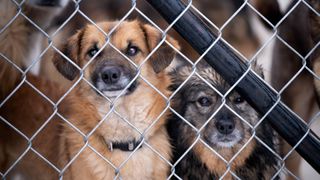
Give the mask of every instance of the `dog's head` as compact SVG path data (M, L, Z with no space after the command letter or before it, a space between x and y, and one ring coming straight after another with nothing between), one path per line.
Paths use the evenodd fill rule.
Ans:
M132 82L138 71L141 64L147 57L154 48L158 45L162 38L160 31L150 25L142 23L138 21L123 21L109 37L109 38L94 25L89 25L79 31L69 39L62 49L62 53L72 60L73 64L57 53L54 58L54 63L58 71L69 80L73 80L80 76L79 70L75 65L80 68L84 68L84 77L92 83L98 91L110 98L116 97L123 91L123 95L127 95L133 92L139 84L139 81ZM142 66L140 69L143 76L149 79L155 79L162 74L164 70L171 62L175 55L174 50L165 43L163 43ZM97 25L107 33L119 22L104 22ZM178 47L177 42L168 36L167 39L172 45ZM108 39L111 44L104 45Z
M201 138L213 149L220 153L228 156L236 153L248 140L251 136L252 130L248 124L255 125L259 119L256 111L235 91L230 93L224 98L224 94L228 91L230 87L209 65L202 63L197 66L197 73L207 81L207 83L194 74L182 87L178 92L173 102L174 108L178 112L197 129L204 127L201 131ZM177 89L187 78L191 74L192 70L191 67L183 66L172 72L173 81L172 90ZM182 125L179 127L182 127L181 131L187 134L186 137L190 142L188 143L193 143L195 139L195 134L191 135L192 130L188 124L181 121ZM226 105L222 105L224 101Z

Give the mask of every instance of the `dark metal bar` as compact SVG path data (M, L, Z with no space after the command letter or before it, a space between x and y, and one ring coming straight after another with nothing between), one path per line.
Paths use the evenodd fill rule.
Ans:
M235 83L245 72L248 67L236 54L221 41L219 40L203 58L231 85ZM200 54L204 53L205 51L217 38L201 20L189 10L172 26L183 38L187 40L192 47ZM242 79L236 87L237 92L243 96L261 115L265 115L276 102L277 98L277 94L272 91L268 86L251 72ZM280 102L269 114L266 119L272 126L291 146L295 146L308 131L308 127L293 114ZM308 134L297 147L296 150L316 171L320 173L320 139L311 130ZM173 22L186 7L180 0L147 0L169 23Z

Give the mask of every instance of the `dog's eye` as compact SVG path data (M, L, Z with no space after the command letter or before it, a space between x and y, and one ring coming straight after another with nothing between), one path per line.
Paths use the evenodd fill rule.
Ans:
M244 99L241 97L239 96L235 98L234 101L235 104L239 104L244 102Z
M138 47L129 45L127 49L126 55L127 54L129 56L135 56L138 52L139 51Z
M96 45L90 49L87 54L91 57L92 57L97 53L98 53L99 50L97 46Z
M206 107L211 105L212 104L211 100L207 97L201 97L196 101L202 106L206 106Z

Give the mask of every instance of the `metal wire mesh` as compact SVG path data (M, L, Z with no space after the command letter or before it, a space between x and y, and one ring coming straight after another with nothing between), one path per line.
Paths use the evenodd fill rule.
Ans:
M11 164L1 170L0 175L3 179L8 178L10 174L23 158L29 153L33 153L40 158L57 173L59 179L63 179L65 173L82 153L85 149L89 149L113 168L115 173L113 179L121 179L121 170L134 155L138 151L140 146L145 146L152 151L158 156L172 169L168 175L168 179L174 177L181 179L175 172L175 168L184 157L194 148L197 143L201 143L224 162L226 169L225 173L218 178L222 179L227 178L230 173L232 178L241 179L232 169L232 163L253 140L259 142L274 155L279 161L279 165L276 173L272 175L272 180L283 173L295 179L300 179L297 172L292 172L286 166L285 161L290 158L296 148L310 131L312 125L318 122L319 111L306 123L309 129L296 145L283 154L270 147L256 135L256 130L276 105L281 102L283 94L303 71L308 71L315 78L319 80L318 76L308 65L308 58L318 50L320 42L316 42L316 44L303 55L299 52L289 43L279 35L278 29L286 20L290 14L300 6L305 6L310 10L318 17L320 16L319 11L313 7L305 0L300 0L296 1L276 24L272 23L257 10L252 1L245 0L240 5L222 24L217 25L208 17L203 13L204 9L198 8L194 4L198 2L191 1L186 2L186 9L170 24L163 28L142 9L137 3L146 4L144 1L131 1L127 2L125 12L120 18L117 23L109 32L105 32L94 20L81 9L86 0L73 1L69 2L73 9L66 19L56 27L53 32L49 32L34 21L36 20L28 18L28 12L23 10L31 2L23 0L18 2L14 0L3 0L3 2L10 3L14 10L12 17L1 19L0 37L17 21L21 18L29 24L47 41L45 48L32 59L32 62L24 68L21 64L15 64L16 61L7 55L0 49L1 60L11 65L20 74L22 78L12 91L4 97L0 104L0 108L3 108L10 99L25 85L32 89L52 107L52 112L31 136L24 133L16 127L7 119L1 115L0 118L2 123L18 134L27 142L27 146ZM261 116L256 124L251 124L231 107L227 102L230 95L234 89L247 73L253 71L253 65L267 46L276 40L280 42L294 53L299 58L301 65L294 75L280 89L276 90L270 85L269 87L277 93L278 97L277 101L269 111L269 112ZM126 86L116 98L111 99L97 89L90 80L85 78L84 73L86 69L95 59L102 50L109 46L136 68L136 75ZM221 41L225 43L244 60L250 66L240 79L234 84L230 86L226 92L222 93L204 77L200 73L197 68L206 54L218 41ZM200 135L203 130L224 106L242 121L245 125L250 127L252 133L250 137L239 150L235 152L231 158L227 159L220 155L218 151L212 148ZM68 24L75 16L79 16L104 34L106 41L100 49L85 65L81 67L61 51L54 42L61 32L66 31ZM161 34L161 40L156 46L140 64L137 64L133 61L113 44L110 40L113 34L122 23L130 18L134 12L145 21L155 27ZM108 119L113 113L118 117L137 133L138 133L142 140L136 149L130 152L126 159L119 165L115 165L92 145L89 140L102 124L109 121ZM130 119L128 119L115 108L117 102L125 92L138 78L151 87L153 91L160 95L166 103L165 107L161 112L152 122L149 127L142 131L135 126ZM109 110L103 114L102 118L92 129L87 132L81 131L78 127L73 124L59 111L59 107L65 99L82 81L105 98L109 105ZM184 62L191 67L190 73L179 86L170 96L167 96L148 81L148 77L143 77L141 72L146 63L162 44L166 44L170 46ZM159 121L164 115L168 111L180 118L182 123L185 123L195 131L196 138L184 154L175 162L173 162L165 157L146 140L146 135ZM56 100L49 97L41 90L34 86L27 76L38 63L44 61L46 55L51 49L77 68L81 75L69 86L67 91ZM182 115L177 112L172 106L171 103L182 88L195 77L202 81L221 97L221 103L219 107L207 120L200 128L196 127ZM218 37L206 51L195 58L190 58L183 50L179 50L166 39L167 35L172 29L173 26L187 10L192 10L208 24L213 30L217 32ZM47 126L56 116L60 118L62 122L78 133L83 138L83 143L67 164L62 167L59 167L46 158L34 145L35 140ZM252 11L252 15L259 17L271 27L272 31L271 35L249 56L240 51L232 45L224 35L226 28L246 9ZM1 39L1 43L5 43L6 39ZM300 121L305 122L302 117ZM6 140L5 134L2 138ZM10 8L5 10L9 12Z

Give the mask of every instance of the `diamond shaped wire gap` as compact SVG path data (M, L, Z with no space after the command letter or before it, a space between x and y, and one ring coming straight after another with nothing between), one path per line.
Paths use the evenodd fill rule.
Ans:
M228 20L235 12L237 10L242 8L244 1L242 2L238 1L236 5L232 0L218 1L214 1L214 4L212 1L200 0L196 0L198 1L193 1L193 8L197 9L198 11L202 11L201 15L202 14L208 18L208 19L219 27L221 27L224 23L228 21Z
M243 59L247 59L251 58L258 48L259 48L260 44L256 35L252 32L253 28L250 22L251 15L250 10L246 5L245 1L235 12L231 14L227 21L223 24L219 30L222 32L222 38L224 42L228 42L227 45L232 46L232 50L240 54ZM239 31L234 31L235 27L239 27ZM240 32L241 34L238 33Z
M280 169L281 162L285 161L284 160L278 153L279 152L281 147L276 147L276 149L272 149L261 139L257 136L254 136L255 140L256 138L257 143L260 143L277 158L275 159L278 159L278 167L276 168L279 168L278 172L275 173L273 177L274 177L274 178L278 176L280 177L280 173L282 169L281 167ZM277 138L277 142L273 142L275 143L275 145L281 146L280 143L280 137L277 133L273 132L270 133L273 133Z
M100 163L99 162L100 166L87 166L87 168L84 168L84 172L96 171L98 173L103 173L104 171L105 177L107 174L105 173L106 168L110 167L116 170L116 167L112 162L90 145L90 140L89 140L85 142L85 143L78 152L76 152L75 156L69 161L61 171L60 176L61 178L64 177L65 173L69 173L67 172L72 169L70 169L72 164L77 164L77 162L79 159L80 158L89 158L94 160L94 163L97 163L99 161L106 162L104 163ZM103 164L106 166L101 166L101 164Z
M23 177L26 175L27 175L40 178L45 178L49 173L52 177L55 173L55 177L58 178L58 174L57 169L56 169L48 164L47 163L44 159L40 158L39 157L37 154L32 151L28 151L15 165L6 176L7 176L8 179L13 179L21 177ZM35 169L32 169L32 164L35 164L36 162L38 170L41 170L40 176L38 173L37 174Z
M83 143L82 147L79 147L79 150L75 152L74 153L73 157L67 162L65 163L67 164L62 164L63 167L60 172L60 178L62 178L64 173L70 166L79 156L89 144L87 143L89 142L88 139L84 133L71 123L65 118L60 114L58 112L57 115L58 116L69 126L65 126L76 131L82 137L84 145ZM77 141L80 142L82 141Z
M72 18L74 18L79 10L79 3L77 1L73 0L72 3L75 3L75 10L73 11L71 11L71 13L68 17L68 18L64 20L62 24L54 30L51 34L51 38L53 39L59 32L59 30L60 32L62 28L63 29L69 21L71 21ZM69 5L69 7L71 3L70 1Z
M7 126L6 129L10 128L11 132L12 131L21 137L26 141L29 142L29 138L23 133L19 130L13 125L6 120L6 119L1 116L0 117L1 123L4 123L4 126ZM29 151L30 147L30 142L28 146L28 147L20 153L17 154L19 154L17 158L15 159L13 163L7 165L7 166L9 165L6 170L0 172L4 175L2 176L6 176L6 174L8 174L15 165L16 164L17 164L24 155ZM3 128L2 130L4 130Z
M273 49L275 42L276 33L274 32L272 32L271 36L266 39L260 41L261 45L259 48L248 62L251 63L256 60L256 64L261 65L262 69L263 67L263 72L264 80L268 86L272 89L274 89L271 85L270 87L271 77L271 64L272 58L268 56L271 55L273 51Z
M256 13L258 18L259 18L259 22L261 19L265 25L266 26L270 26L270 29L276 30L276 24L274 24L258 10L260 8L256 6L258 5L256 3L255 5L255 0L251 0L250 2L247 2L248 7ZM283 17L282 15L282 17L281 20Z
M55 169L61 168L62 165L59 162L56 156L56 154L60 154L59 150L60 146L56 146L56 143L52 143L55 142L60 141L61 138L64 137L64 134L59 134L56 132L57 128L61 128L60 124L61 125L64 125L65 121L58 115L56 115L57 111L57 109L56 108L56 112L50 121L49 121L38 130L37 133L30 138L30 141L32 141L32 150L49 164L54 167L58 167ZM72 129L73 125L69 129L64 126L63 127L63 129L67 129L69 131L77 131L77 129ZM83 134L77 132L79 137ZM80 138L78 137L78 139L82 139Z
M17 110L17 107L15 107L15 103L13 104L11 103L18 101L24 94L22 93L29 93L33 94L32 97L37 99L37 101L36 102L42 104L41 108L43 108L42 110L48 113L42 117L44 122L49 121L54 113L54 109L50 110L52 108L49 108L55 104L43 94L40 92L27 81L23 83L21 87L9 98L2 105L2 114L6 114L6 112L10 112L9 114L14 115L12 114L12 110L16 110L19 115L21 115L21 111L27 111L25 110ZM24 107L30 107L29 104L34 102L26 101L22 101L23 104L19 104L22 105L27 105ZM28 134L28 136L32 136L36 132L32 132L34 133ZM17 118L15 113L15 116L12 116L12 118ZM25 112L26 114L25 113L26 117L29 114ZM42 127L41 123L37 125ZM21 90L20 94L19 90ZM19 122L21 121L17 121L15 122ZM42 124L45 125L45 124L46 123ZM23 127L24 126L20 127L23 128ZM18 92L17 94L15 93ZM8 108L10 109L5 109Z
M289 79L289 81L284 84L278 91L279 94L282 94L283 90L284 92L291 83L292 85L292 83L299 75L299 73L300 75L306 66L306 61L303 56L302 56L292 47L288 44L282 39L280 37L276 36L280 41L279 43L291 51L290 53L292 53L298 57L301 61L302 67L300 67L296 73Z
M282 159L287 160L289 157L295 150L305 138L310 133L311 129L309 128L307 131L295 145L295 146L292 147L290 151L289 149L289 153L288 151L287 154L285 154L284 158ZM296 177L296 175L288 169L287 168L287 173L288 171L291 175L292 176ZM310 135L312 135L311 133Z
M290 11L286 14L286 18L282 20L280 25L275 28L279 29L279 33L277 35L278 39L284 43L289 47L291 47L296 51L302 56L306 56L306 55L312 48L313 47L306 46L300 47L299 43L303 43L300 41L297 41L296 37L292 39L290 36L299 34L301 37L299 38L309 38L308 35L309 34L301 33L304 29L302 29L309 25L304 20L304 18L308 18L308 13L314 13L303 3L296 3L294 7L290 9ZM295 23L304 23L297 27ZM302 42L304 43L308 43L309 42Z
M157 24L156 22L152 21L152 19L151 19L143 12L141 11L143 10L138 9L138 7L135 8L135 9L137 13L143 17L143 18L147 20L146 21L152 25L164 35L166 34ZM176 52L176 54L177 52L180 57L177 58L181 59L180 58L187 61L189 64L193 64L192 60L190 60L190 58L181 51L183 50L180 50L173 46L169 41L164 38L165 39L165 43L171 47ZM176 36L171 36L174 38L176 38ZM161 43L160 41L159 44ZM146 59L148 59L147 57Z
M145 19L151 24L158 29L165 29L169 26L167 22L164 19L150 4L145 1L138 1L138 5L135 9L139 15L140 15ZM166 34L169 35L179 42L179 43L181 47L181 51L188 59L192 59L193 61L199 56L193 48L175 31L171 27L167 32Z

